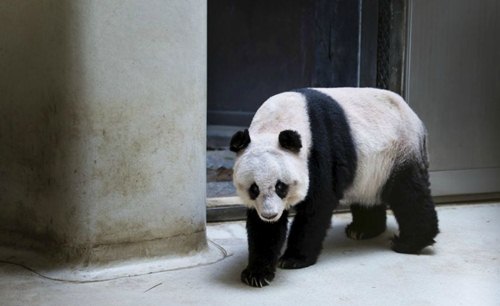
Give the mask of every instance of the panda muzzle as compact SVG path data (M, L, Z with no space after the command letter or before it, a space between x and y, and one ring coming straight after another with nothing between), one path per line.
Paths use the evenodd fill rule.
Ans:
M281 214L280 213L280 205L279 201L278 201L272 197L265 197L263 202L262 209L260 213L260 216L268 221L275 221L276 217Z

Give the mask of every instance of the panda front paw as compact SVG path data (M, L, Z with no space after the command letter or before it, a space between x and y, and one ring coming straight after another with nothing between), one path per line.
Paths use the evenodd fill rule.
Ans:
M247 268L242 271L241 276L241 280L248 285L254 287L258 287L260 288L269 285L274 278L275 274L271 269L251 269L247 267Z
M307 267L314 264L316 260L309 260L302 258L290 256L283 255L279 260L278 265L280 268L285 269L298 269L302 268Z

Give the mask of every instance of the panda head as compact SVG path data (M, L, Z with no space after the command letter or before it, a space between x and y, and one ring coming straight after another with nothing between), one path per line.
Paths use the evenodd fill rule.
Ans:
M268 222L276 222L281 216L283 211L298 203L304 199L307 193L309 181L307 166L307 161L304 161L304 154L300 154L302 146L300 135L296 131L288 130L281 131L278 135L274 134L258 134L251 138L248 130L236 132L231 140L230 149L237 154L233 175L233 182L240 197L247 206L255 209L262 220Z

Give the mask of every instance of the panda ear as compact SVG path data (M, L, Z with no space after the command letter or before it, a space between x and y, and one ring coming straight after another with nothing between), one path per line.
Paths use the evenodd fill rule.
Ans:
M281 147L295 153L298 153L302 147L301 138L300 134L298 134L298 132L291 130L285 130L279 133L279 142L281 146Z
M243 130L245 131L239 131L234 134L231 139L230 144L230 150L237 153L238 152L246 148L251 141L249 134L248 129Z

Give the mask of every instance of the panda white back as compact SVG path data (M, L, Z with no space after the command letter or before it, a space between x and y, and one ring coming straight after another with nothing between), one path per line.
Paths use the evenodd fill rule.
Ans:
M368 205L381 204L381 192L395 166L409 160L416 160L425 164L424 147L425 129L421 121L400 96L390 91L372 88L317 88L316 90L327 95L337 102L342 108L349 124L357 155L357 166L353 183L344 193L344 197L341 202L347 204L354 203Z

